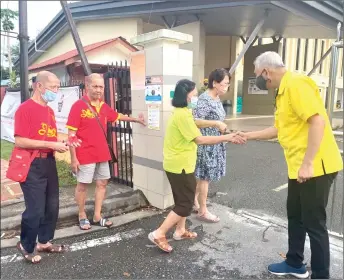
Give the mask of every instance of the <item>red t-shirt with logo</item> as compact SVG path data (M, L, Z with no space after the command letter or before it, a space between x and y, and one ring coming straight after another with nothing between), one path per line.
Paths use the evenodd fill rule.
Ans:
M110 160L111 156L108 148L107 141L101 128L96 118L85 102L80 99L73 104L70 111L67 122L67 128L76 131L76 136L82 141L81 146L76 148L76 156L80 164L88 164L92 163L105 162ZM119 114L104 102L100 102L100 107L97 108L91 104L88 96L82 97L87 101L94 111L97 112L101 124L107 133L107 122L113 122L119 119Z
M14 121L14 136L17 136L34 140L40 140L56 142L57 140L57 130L55 117L54 112L49 106L44 106L38 103L31 99L29 99L21 104L18 108L15 114ZM48 149L41 149L40 152L52 152L52 150Z

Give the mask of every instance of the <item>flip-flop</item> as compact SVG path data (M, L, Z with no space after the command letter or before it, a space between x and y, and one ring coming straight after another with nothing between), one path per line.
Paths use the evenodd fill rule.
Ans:
M151 232L150 234L149 232L148 238L152 243L156 245L159 249L167 253L171 253L173 249L169 244L166 238L166 237L159 238L155 238L154 233L155 232Z
M177 241L178 241L186 239L194 239L198 236L196 232L193 232L186 230L185 231L181 236L177 236L174 232L173 237L173 239Z
M197 218L202 221L204 221L210 223L216 223L220 221L220 218L215 215L214 215L209 212L204 213L206 214L201 215L197 215Z
M57 244L51 244L51 245L46 247L38 248L37 249L38 252L51 253L64 253L66 251L67 247L65 245Z
M101 218L100 220L96 222L93 219L91 222L92 225L95 225L103 227L111 228L113 225L113 224L109 219L105 218ZM106 224L109 220L111 223L112 224Z
M34 258L38 256L35 251L32 253L31 254L26 251L26 250L21 248L21 243L22 242L18 241L16 247L20 253L24 258L25 261L32 264L36 264L40 263L42 258L38 261L35 261Z
M80 219L79 222L79 228L82 230L87 230L91 229L91 227L87 228L82 228L85 227L83 226L90 225L90 221L86 218L82 219Z

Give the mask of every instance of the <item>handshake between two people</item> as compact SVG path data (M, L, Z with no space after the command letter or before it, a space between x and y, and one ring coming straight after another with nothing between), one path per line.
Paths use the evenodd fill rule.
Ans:
M226 137L228 137L227 142L230 142L234 144L245 144L247 141L247 137L244 132L239 131L231 133L229 133L227 129L227 125L223 122L219 121L217 124L217 128L219 129L221 133L226 135Z

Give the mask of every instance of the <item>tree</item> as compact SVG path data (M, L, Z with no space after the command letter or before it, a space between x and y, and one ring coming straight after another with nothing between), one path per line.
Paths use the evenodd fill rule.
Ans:
M11 55L10 38L9 36L11 35L10 31L13 31L15 27L14 22L18 17L18 12L10 9L2 9L0 10L1 18L1 30L7 33L7 49L8 51L7 56L9 64L9 73L13 72L12 71L12 62Z

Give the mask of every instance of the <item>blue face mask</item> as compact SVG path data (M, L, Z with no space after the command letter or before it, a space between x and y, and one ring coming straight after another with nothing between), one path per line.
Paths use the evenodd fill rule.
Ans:
M45 93L43 94L42 95L43 100L48 103L49 102L51 102L55 100L57 95L56 93L50 90L46 89Z
M196 108L198 100L198 97L194 96L190 99L192 100L188 103L188 108L191 109L192 109Z

